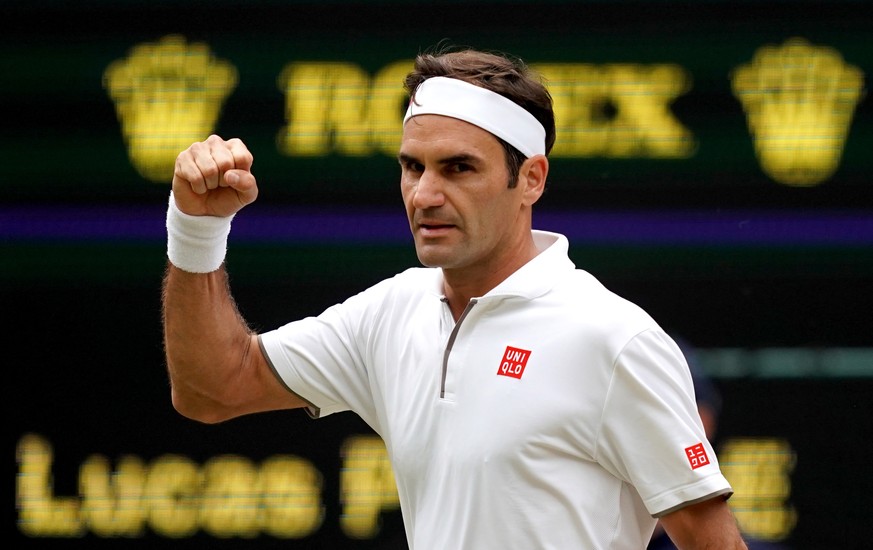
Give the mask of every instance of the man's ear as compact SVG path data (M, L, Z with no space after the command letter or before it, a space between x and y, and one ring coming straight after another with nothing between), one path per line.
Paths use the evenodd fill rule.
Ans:
M544 155L535 155L525 160L520 168L519 173L519 186L523 186L523 200L525 205L530 206L537 202L544 192L549 168L548 158Z

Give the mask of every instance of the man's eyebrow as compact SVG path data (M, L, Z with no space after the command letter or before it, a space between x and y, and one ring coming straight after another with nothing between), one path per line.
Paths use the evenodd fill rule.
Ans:
M470 164L480 161L480 157L471 154L463 153L443 158L436 161L440 164L447 165L465 163ZM399 153L397 158L400 163L405 163L420 162L417 158L406 153Z
M439 160L439 163L444 165L457 164L470 164L478 162L480 159L479 157L471 154L463 153L448 157Z
M411 155L404 153L399 153L397 158L400 163L403 164L418 162L418 159L414 157Z

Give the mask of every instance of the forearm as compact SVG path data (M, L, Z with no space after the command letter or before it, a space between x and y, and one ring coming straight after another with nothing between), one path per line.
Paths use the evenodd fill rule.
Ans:
M679 550L747 550L747 546L743 540L735 519L728 506L726 501L720 497L716 497L709 500L689 506L666 516L662 517L662 522L668 534Z
M210 273L189 273L169 264L165 276L162 298L165 351L174 407L182 414L206 422L215 422L229 417L234 406L230 390L239 387L235 382L241 377L241 372L251 360L253 335L240 315L229 291L227 273L223 267Z

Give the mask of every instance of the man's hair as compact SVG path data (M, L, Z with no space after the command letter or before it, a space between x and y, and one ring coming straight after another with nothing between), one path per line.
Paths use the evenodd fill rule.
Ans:
M428 78L441 76L459 79L502 95L519 105L533 115L545 128L545 149L547 156L553 147L556 136L552 99L541 78L520 59L504 54L492 53L469 49L454 51L448 48L418 54L415 60L414 68L405 78L405 88L412 97L418 86ZM497 138L504 148L509 178L509 187L516 186L521 165L526 159L524 154L501 138Z

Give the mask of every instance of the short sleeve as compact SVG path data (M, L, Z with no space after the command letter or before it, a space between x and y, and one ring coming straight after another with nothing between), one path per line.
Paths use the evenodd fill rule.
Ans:
M357 412L366 422L375 419L375 409L369 383L366 356L367 331L374 321L375 304L380 302L382 286L377 285L339 304L332 306L316 317L310 317L289 323L279 328L260 335L260 343L274 372L288 388L311 404L310 411L315 417L323 417L333 413L351 410Z
M720 471L716 455L705 435L696 406L692 379L687 363L675 342L660 329L651 329L640 333L630 340L617 357L604 407L601 427L597 443L597 460L615 475L634 486L652 516L660 516L686 505L720 495L729 495L732 489Z

